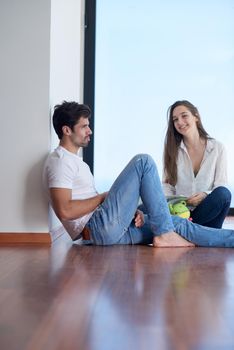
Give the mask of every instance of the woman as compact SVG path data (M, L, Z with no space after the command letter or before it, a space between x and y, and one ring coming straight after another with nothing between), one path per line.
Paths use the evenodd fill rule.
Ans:
M221 228L230 206L231 198L231 192L225 187L227 184L227 174L226 153L223 145L216 140L210 137L203 127L199 113L196 107L188 101L184 100L175 102L168 110L168 126L165 139L164 152L164 164L163 185L165 196L178 195L188 196L187 203L191 208L191 215L193 222L210 227Z

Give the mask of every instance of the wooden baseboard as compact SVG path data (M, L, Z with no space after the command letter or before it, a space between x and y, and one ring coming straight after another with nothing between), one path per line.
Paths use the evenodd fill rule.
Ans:
M44 244L51 245L52 241L50 233L30 233L6 232L0 232L0 244Z
M66 232L63 226L62 225L54 229L49 233L35 233L7 232L0 232L0 245L3 244L43 244L50 245L57 239L62 236Z

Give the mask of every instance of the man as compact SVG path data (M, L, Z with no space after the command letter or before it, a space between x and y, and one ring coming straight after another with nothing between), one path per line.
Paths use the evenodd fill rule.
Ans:
M74 102L64 102L60 105L55 106L53 117L53 126L60 140L59 145L54 152L49 155L44 168L44 182L48 189L51 204L57 216L73 240L82 238L96 245L131 244L148 244L153 243L153 247L178 247L199 245L204 246L234 246L234 230L217 230L203 227L192 223L187 220L171 216L162 190L160 181L155 163L149 155L138 155L133 158L115 181L109 192L98 194L95 188L93 177L88 166L77 154L80 148L88 146L92 132L89 126L89 120L91 112L88 106ZM137 209L140 196L146 210L147 216Z

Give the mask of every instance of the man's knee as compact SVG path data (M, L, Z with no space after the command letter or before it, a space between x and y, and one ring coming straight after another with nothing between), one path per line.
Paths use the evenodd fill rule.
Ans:
M139 154L135 155L132 159L132 160L137 162L142 161L145 163L145 162L154 163L154 161L152 157L148 154Z

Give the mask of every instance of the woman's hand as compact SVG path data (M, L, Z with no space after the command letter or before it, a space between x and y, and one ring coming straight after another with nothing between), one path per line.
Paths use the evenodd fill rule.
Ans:
M134 220L136 228L137 227L142 227L144 224L145 223L144 216L143 212L140 210L138 208L135 214Z
M186 200L186 202L188 205L192 205L192 206L196 207L206 198L207 194L204 192L200 192L195 194L194 194Z

